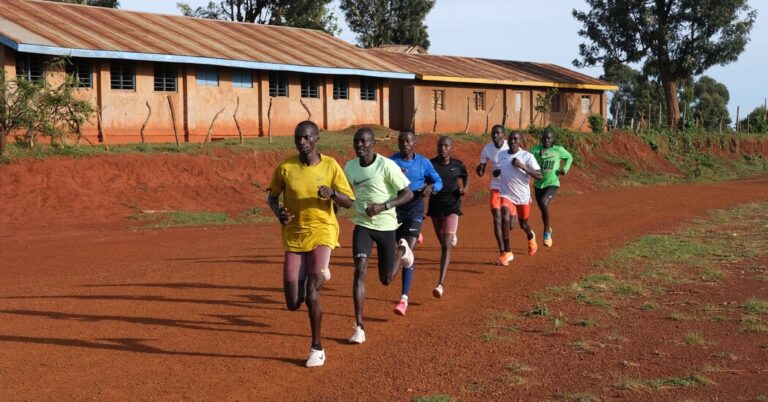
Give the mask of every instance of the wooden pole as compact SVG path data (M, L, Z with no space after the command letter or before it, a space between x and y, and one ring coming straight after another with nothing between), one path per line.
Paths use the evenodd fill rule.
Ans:
M764 123L767 119L768 121L768 98L764 98L764 110L763 119Z
M239 109L239 103L240 105L239 97L238 95L237 100L236 107L233 114L233 118L235 122L237 130L238 130L239 142L242 145L244 143L244 139L243 134L241 128L237 119L237 113Z
M659 112L658 123L658 127L661 128L662 124L662 106L660 102L659 104ZM672 123L670 122L669 122L670 124Z
M268 125L268 141L271 145L272 142L271 127L272 126L271 121L271 116L272 104L273 98L270 98L270 100L267 113Z
M723 124L724 116L721 116L719 123L719 133L722 133L722 126Z
M210 142L210 139L213 131L213 127L215 122L219 116L220 114L224 112L225 108L223 108L215 114L210 125L205 138L204 143L206 143Z
M152 113L152 110L150 105L148 101L146 102L146 106L148 109L148 114L142 126L141 125L140 133L141 143L145 145L145 140L144 131Z
M434 108L434 119L432 132L435 133L437 132L438 116L438 105L437 98L435 98L434 101L433 110Z
M105 133L103 129L102 111L104 111L100 108L99 107L96 111L97 118L98 130L99 135L104 143L107 151L110 151L110 147Z
M308 114L307 120L311 121L312 119L312 114L310 110L306 104L304 103L302 99L299 99L299 101L301 105L305 110Z
M502 127L506 129L506 124L508 116L508 106L505 101L505 104L503 112Z
M168 95L167 98L169 104L172 120L172 125L174 133L176 143L177 147L180 147L180 142L177 129L176 123L175 110L174 105L172 99L170 95Z
M491 107L488 111L486 115L485 126L483 133L485 135L488 131L489 121L490 115L496 104L498 100L499 94L498 96L498 92Z
M425 94L425 92L423 92L419 98L418 102L414 105L414 107L412 115L412 120L410 126L411 130L415 130L415 122L417 113L421 102Z
M736 123L736 131L737 133L740 132L740 106L737 106Z
M467 134L468 132L469 127L470 123L470 97L467 97L467 118L466 125L464 130L464 134Z

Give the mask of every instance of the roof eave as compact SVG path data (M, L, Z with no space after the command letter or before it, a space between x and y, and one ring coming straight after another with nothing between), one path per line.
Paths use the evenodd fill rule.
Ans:
M618 90L618 86L607 84L566 83L535 81L503 80L490 79L467 77L443 76L416 74L416 79L424 81L435 81L461 83L519 86L527 86L553 88L579 89L592 90Z
M405 79L414 79L416 74L401 72L383 71L347 68L310 66L223 59L191 56L129 52L71 48L18 43L0 35L0 43L1 43L19 52L59 56L78 57L98 59L110 59L174 63L204 65L272 71L280 71L319 74L338 75L351 75L382 78Z

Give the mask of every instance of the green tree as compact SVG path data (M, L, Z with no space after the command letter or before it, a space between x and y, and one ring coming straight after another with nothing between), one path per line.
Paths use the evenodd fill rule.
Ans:
M589 41L580 45L581 60L574 60L575 66L591 66L610 60L633 63L643 63L644 74L657 77L662 85L666 101L667 119L671 127L677 129L680 116L678 97L678 82L702 73L713 65L724 65L735 61L744 50L757 14L748 4L747 0L586 0L590 11L573 10L572 15L584 25L578 34Z
M340 33L340 29L337 24L337 17L329 10L328 6L333 0L223 0L217 2L211 1L204 7L191 8L187 3L177 1L177 7L185 16L243 22L284 26L322 30L332 35Z
M24 80L7 80L4 68L0 72L0 156L4 155L8 136L15 132L28 129L34 124L36 115L34 105L40 93L41 84Z
M754 133L768 133L768 112L764 106L761 106L754 109L745 119L741 120L740 124L740 128L741 132L746 132L748 131Z
M617 85L619 89L614 92L609 106L609 110L615 125L623 127L635 114L634 98L636 88L640 79L640 73L629 66L622 63L609 61L604 64L604 74L600 76L600 79L611 82Z
M696 119L701 122L704 128L710 130L719 130L721 126L726 127L730 125L731 121L727 107L730 96L726 86L707 76L702 76L693 86L694 97L692 110Z
M119 0L46 0L48 1L65 3L78 4L84 5L101 7L110 8L119 8L120 5Z
M365 48L377 47L386 44L419 45L425 49L429 49L430 43L427 27L424 23L425 18L434 6L436 0L341 0L340 7L344 13L350 29L357 34L357 40L359 45Z

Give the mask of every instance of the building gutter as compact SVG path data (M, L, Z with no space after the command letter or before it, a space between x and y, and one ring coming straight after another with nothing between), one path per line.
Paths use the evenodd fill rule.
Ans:
M278 71L334 75L350 75L382 78L405 79L415 79L415 74L411 73L382 71L347 68L308 66L285 64L201 57L146 53L86 49L68 48L52 46L21 44L0 35L0 42L18 52L59 56L99 59L109 59L156 62L203 65L273 71Z
M460 77L450 76L440 76L416 74L416 79L423 81L435 81L461 83L484 84L497 85L520 86L575 89L596 90L606 91L607 90L618 90L618 86L614 85L587 84L534 81L500 80L477 78Z

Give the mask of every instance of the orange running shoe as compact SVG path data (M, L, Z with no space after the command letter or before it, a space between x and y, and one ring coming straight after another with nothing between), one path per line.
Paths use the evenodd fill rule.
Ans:
M535 255L537 251L538 247L536 241L535 232L532 238L528 241L528 254L531 256Z

